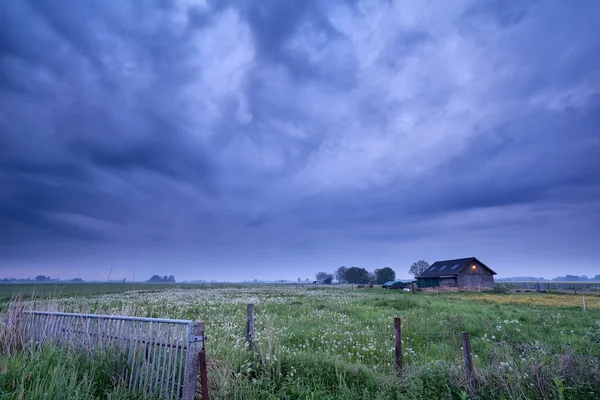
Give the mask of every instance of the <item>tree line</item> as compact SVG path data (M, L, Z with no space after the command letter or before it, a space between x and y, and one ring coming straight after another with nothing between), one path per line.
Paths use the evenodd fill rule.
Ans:
M166 276L166 275L162 277L158 275L153 275L148 281L148 282L155 283L174 283L175 281L175 279L173 275Z
M352 267L340 266L334 273L320 272L316 274L316 278L318 281L335 278L339 283L366 284L372 282L379 285L396 279L396 273L392 268L388 267L377 269L371 272L361 267ZM413 263L408 272L415 276L422 274L429 267L429 263L423 260Z

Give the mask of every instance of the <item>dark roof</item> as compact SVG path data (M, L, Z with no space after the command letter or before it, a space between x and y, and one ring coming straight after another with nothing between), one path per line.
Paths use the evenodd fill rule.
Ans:
M497 274L493 270L476 258L471 256L470 258L454 259L453 260L437 261L421 274L416 278L435 278L443 276L456 276L464 268L468 265L470 265L474 260L480 264L485 268L489 270L493 275Z

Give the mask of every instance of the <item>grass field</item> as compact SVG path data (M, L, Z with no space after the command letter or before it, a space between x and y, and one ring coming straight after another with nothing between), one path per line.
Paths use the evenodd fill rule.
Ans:
M49 298L55 298L73 296L81 297L95 295L113 293L120 293L135 290L165 290L173 288L209 288L222 287L222 284L186 283L149 283L145 282L141 283L70 283L61 282L57 283L0 283L0 303L9 301L16 293L20 293L26 298L36 297Z
M53 298L45 298L41 290L26 306L39 309L191 319L202 319L206 323L209 339L207 343L211 396L216 399L412 399L471 398L464 379L460 332L469 331L481 399L514 399L559 398L598 399L600 391L600 297L586 296L587 311L582 311L581 296L558 294L411 293L373 289L254 286L223 287L164 285L131 288L131 284L115 286L102 288L77 285L58 291L46 291ZM15 357L34 357L29 353L21 351L10 360L5 353L0 360L6 371L0 375L0 399L28 396L28 375L14 370L20 367ZM403 319L404 375L399 379L395 376L393 318L397 314ZM249 302L255 304L258 353L249 353L245 341L246 306ZM124 389L115 384L114 393L82 390L81 398L121 398ZM31 375L29 379L37 385L59 387L52 378ZM60 364L55 348L47 351ZM4 297L10 296L10 289L2 288ZM79 370L65 376L79 376ZM72 378L70 384L75 385L78 379Z

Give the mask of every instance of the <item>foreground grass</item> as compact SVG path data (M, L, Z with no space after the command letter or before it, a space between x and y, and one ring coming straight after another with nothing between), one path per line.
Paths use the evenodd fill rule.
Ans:
M130 392L120 382L123 371L124 365L116 354L98 351L91 354L86 352L60 349L52 346L46 346L39 349L20 350L11 357L0 356L0 399L66 399L81 400L104 399L142 399L143 397Z
M584 312L579 304L581 296L532 294L527 302L519 302L515 295L458 293L442 294L410 294L397 291L293 287L244 287L138 291L87 297L69 297L28 303L30 308L204 320L209 338L207 346L212 399L424 399L465 398L471 396L464 379L460 332L469 331L481 399L512 399L563 398L596 399L600 390L600 311L592 300L588 302L588 311ZM393 318L396 314L403 318L404 375L400 380L395 376ZM258 352L249 352L245 340L246 303L255 303Z

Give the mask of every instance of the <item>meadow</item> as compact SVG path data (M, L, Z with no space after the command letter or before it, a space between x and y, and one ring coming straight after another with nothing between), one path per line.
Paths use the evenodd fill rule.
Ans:
M33 309L190 319L201 319L206 323L210 390L213 399L457 399L474 397L465 380L461 332L469 331L480 399L596 399L600 397L600 296L586 296L587 312L582 309L581 296L549 293L415 293L378 289L354 289L349 287L277 286L239 286L163 285L130 287L112 287L102 293L98 290L40 291L24 300L24 307ZM71 363L65 357L79 359L77 354L65 354L53 348L46 348L40 351L16 350L9 357L5 349L0 357L0 399L33 398L47 387L52 387L55 393L66 387L80 388L76 398L136 398L118 383L118 366L108 357ZM395 375L393 316L402 317L404 371L401 379ZM255 303L257 352L249 352L245 338L247 303ZM33 358L47 367L45 371L63 368L64 373L49 375L31 370Z

